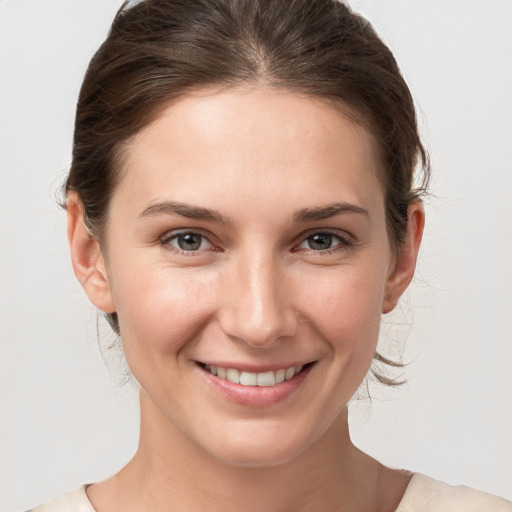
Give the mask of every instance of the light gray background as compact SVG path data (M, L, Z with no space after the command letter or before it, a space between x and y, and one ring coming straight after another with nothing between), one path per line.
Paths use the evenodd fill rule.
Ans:
M351 5L368 17L394 51L419 106L422 130L434 162L433 198L427 205L427 229L416 281L392 327L385 328L389 337L407 338L404 359L412 363L407 369L408 384L399 390L373 389L373 405L361 400L352 407L351 421L354 440L359 446L389 465L420 471L452 483L462 483L512 498L512 162L512 2L508 0L353 0ZM66 245L64 213L56 208L54 196L69 164L75 100L88 59L105 35L120 0L0 0L0 512L22 510L82 484L106 477L128 460L137 445L137 396L133 386L118 387L119 373L106 371L97 348L96 315L73 276ZM412 328L397 325L412 321Z

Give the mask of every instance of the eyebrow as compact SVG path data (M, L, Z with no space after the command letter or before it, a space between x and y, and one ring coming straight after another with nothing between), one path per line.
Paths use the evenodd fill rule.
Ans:
M341 202L342 203L334 203L316 208L304 208L297 212L293 217L293 221L296 223L302 223L327 219L342 214L350 213L363 215L369 218L369 214L368 210L353 204Z
M165 201L150 205L138 216L141 218L160 214L177 215L191 219L217 222L223 224L230 224L230 220L217 211L184 203L171 201ZM342 202L343 203L334 203L319 207L313 208L305 208L300 210L293 215L293 223L302 223L327 219L342 214L350 213L363 215L369 218L369 211L356 205Z
M230 223L229 219L225 217L218 212L217 211L184 203L171 201L166 201L153 204L146 208L139 216L141 218L160 214L177 215L192 219L217 222L224 224L228 224Z

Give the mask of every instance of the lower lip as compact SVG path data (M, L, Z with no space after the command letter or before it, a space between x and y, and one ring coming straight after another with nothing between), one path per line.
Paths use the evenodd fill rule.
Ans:
M299 388L306 378L314 365L310 365L292 378L276 385L267 387L251 386L246 386L228 381L227 379L220 378L212 374L204 368L200 368L200 370L209 384L216 391L231 401L247 406L256 407L264 407L276 404L283 401L291 395Z

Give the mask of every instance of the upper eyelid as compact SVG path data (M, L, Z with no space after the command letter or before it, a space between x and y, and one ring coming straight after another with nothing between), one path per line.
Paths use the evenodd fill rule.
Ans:
M159 240L169 240L181 234L194 234L199 235L206 239L211 243L215 243L211 240L212 236L210 234L199 228L177 228L179 229L174 229L166 231L163 235L159 237Z
M316 229L300 237L298 242L293 245L292 253L297 253L302 252L320 256L321 255L325 256L331 254L331 255L338 254L341 252L354 249L356 242L354 237L343 231L343 235L339 230L325 229ZM317 250L309 248L301 248L300 246L305 243L307 239L316 234L327 234L337 238L339 243L332 247L321 250Z
M300 234L296 239L300 242L305 240L309 237L316 234L328 234L339 238L348 242L355 243L355 237L347 231L333 228L315 228Z

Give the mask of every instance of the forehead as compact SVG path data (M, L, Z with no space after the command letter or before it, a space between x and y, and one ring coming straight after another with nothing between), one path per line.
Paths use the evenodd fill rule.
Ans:
M189 201L202 190L205 194L201 202L218 199L220 193L226 198L239 197L241 201L261 201L262 205L273 199L282 201L284 191L289 196L305 194L336 195L335 190L345 195L344 200L362 201L364 196L379 191L377 145L372 135L362 126L343 114L341 110L317 98L270 87L240 87L219 92L208 90L187 94L167 107L146 127L130 141L126 148L121 182L115 196L124 189L131 189L131 200L137 202L157 200L157 195L172 192L174 200ZM321 197L320 202L339 198Z

